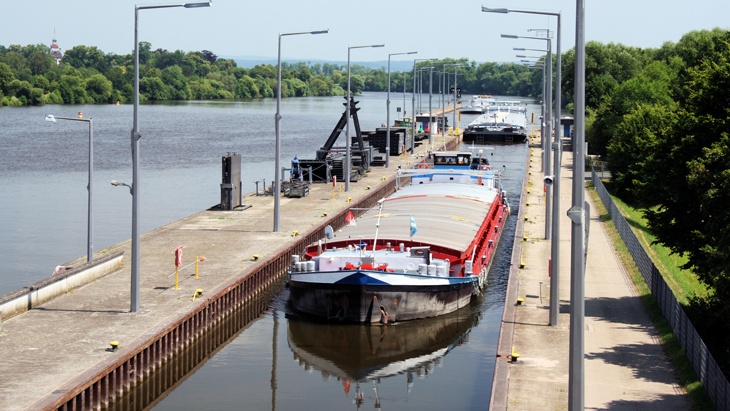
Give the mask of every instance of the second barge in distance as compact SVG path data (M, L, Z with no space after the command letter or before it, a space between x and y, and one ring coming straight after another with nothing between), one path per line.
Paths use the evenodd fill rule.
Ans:
M527 119L526 106L518 101L495 101L488 106L485 113L479 116L466 127L463 133L463 141L469 143L524 143L527 139Z
M376 324L439 316L466 306L486 286L486 277L510 208L499 180L502 171L493 171L480 152L477 156L467 151L432 152L433 163L421 163L418 168L398 171L399 186L402 179L408 179L410 184L405 185L358 218L348 215L349 224L335 235L331 230L325 235L326 239L306 248L303 259L294 256L289 274L290 299L294 310L326 321Z

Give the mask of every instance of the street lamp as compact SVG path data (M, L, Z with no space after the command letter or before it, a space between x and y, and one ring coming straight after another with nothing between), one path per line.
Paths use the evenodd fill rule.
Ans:
M352 46L348 46L347 75L347 85L346 108L346 159L344 181L345 179L345 191L349 191L351 168L351 144L349 132L351 97L350 68L350 53L351 49L364 48L372 48L385 47L383 43L378 45Z
M433 58L431 59L414 59L413 70L412 74L413 80L412 108L411 123L411 130L412 134L411 143L411 154L413 155L415 152L415 145L416 123L415 101L416 83L416 63L419 61L433 61L438 59Z
M452 125L454 132L456 129L456 115L455 113L457 109L456 104L456 68L462 66L463 66L463 64L457 63L446 63L448 64L444 64L444 79L446 79L446 66L454 66L455 83L454 88L454 104L453 125ZM443 88L446 88L445 84Z
M87 187L88 195L87 218L87 262L91 262L93 259L93 216L92 197L93 179L93 122L92 118L87 119L83 119L80 112L79 117L75 118L69 117L59 117L49 114L45 115L45 121L51 122L55 122L58 120L79 121L88 123L88 183Z
M558 326L559 299L559 227L555 227L559 217L560 180L562 151L562 133L560 121L561 115L562 78L561 31L561 13L544 11L507 9L508 8L490 8L482 6L482 12L501 13L517 13L553 16L557 18L556 51L557 56L555 105L556 105L555 134L553 142L554 157L553 186L548 188L548 192L552 191L553 201L552 216L546 215L546 231L548 218L552 221L551 252L551 273L550 318L549 325ZM552 56L548 62L550 82L552 79ZM583 0L578 0L580 4L577 12L583 12ZM578 64L577 55L578 50L576 44L576 64ZM578 105L576 100L576 114ZM576 115L576 125L578 120ZM545 154L549 157L549 152Z
M325 30L304 32L280 33L278 37L278 58L277 95L275 121L275 172L273 192L274 198L274 213L273 232L279 232L280 210L280 183L280 145L280 123L281 117L280 113L281 91L281 40L283 36L289 36L311 34L326 34L330 30Z
M584 342L585 332L584 328L585 316L585 285L586 257L590 217L588 204L585 200L585 172L584 168L585 148L585 0L576 0L575 78L574 105L575 119L573 143L574 154L573 159L572 206L567 214L571 221L571 302L569 360L569 411L584 410L584 398L585 372L584 361L585 351Z
M548 52L546 65L546 82L547 86L546 101L546 111L545 118L547 119L546 126L546 130L542 138L543 147L544 165L543 169L544 175L551 175L550 152L550 140L552 133L552 100L552 64L551 39L548 32L548 37L537 37L502 34L501 38L521 39L543 40L547 42L547 50ZM552 210L552 187L546 187L546 198L545 239L551 239L552 229L552 219L553 215ZM556 316L558 306L556 309Z
M140 288L140 238L138 228L138 212L140 199L139 180L139 141L141 137L139 130L138 107L139 109L139 65L138 18L140 10L178 7L191 8L208 7L212 5L212 0L207 2L202 2L162 5L135 6L134 49L134 92L133 115L133 128L131 132L131 138L133 170L133 180L130 190L132 197L132 245L131 252L132 256L131 275L131 312L135 312L139 311L140 304L139 300Z
M388 54L388 79L387 98L386 111L387 109L386 122L386 141L385 146L386 160L385 167L388 168L389 166L390 150L390 66L391 56L398 55L402 55L417 54L417 51L408 52L392 53ZM404 88L405 86L405 75L404 77Z

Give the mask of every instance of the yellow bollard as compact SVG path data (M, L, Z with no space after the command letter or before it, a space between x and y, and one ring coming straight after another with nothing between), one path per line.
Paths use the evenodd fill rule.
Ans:
M259 255L257 254L253 254L252 259L253 261L257 261L259 259Z
M294 230L292 235L293 237L297 237L299 233L298 234L298 230Z
M519 354L514 351L514 347L512 347L511 358L511 362L516 362L520 356Z
M117 351L117 350L119 347L119 342L115 340L110 342L110 351Z
M176 265L175 274L175 284L174 288L175 290L179 289L179 277L178 268Z
M196 255L195 272L195 278L198 279L199 277L199 262L205 261L205 257L197 257Z
M326 217L328 214L325 210L322 214L323 217Z
M351 201L351 197L347 197L347 198L346 202L350 203Z
M195 301L196 298L202 295L203 290L199 288L200 289L196 289L195 293L193 295L191 301Z

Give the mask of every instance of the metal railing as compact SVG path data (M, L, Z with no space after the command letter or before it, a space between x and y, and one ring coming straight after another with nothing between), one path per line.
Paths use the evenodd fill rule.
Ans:
M670 288L623 216L615 205L595 169L591 169L591 175L594 186L621 237L657 303L662 314L669 324L675 336L682 347L694 371L702 383L716 410L730 410L730 384L682 308Z

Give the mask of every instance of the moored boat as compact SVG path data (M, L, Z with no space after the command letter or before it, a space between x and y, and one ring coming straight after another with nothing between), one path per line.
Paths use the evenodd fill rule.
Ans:
M527 137L527 119L526 106L517 101L498 101L489 105L485 113L479 116L467 126L463 133L463 142L490 142L513 143L522 143L526 141Z
M474 95L470 100L470 104L464 107L459 110L461 114L483 114L488 108L492 104L496 101L492 96L486 95Z
M502 171L492 170L485 159L468 151L432 152L432 163L423 168L398 171L398 190L334 234L330 232L324 246L320 243L307 247L302 258L295 256L288 277L291 304L296 311L329 321L360 323L386 323L445 315L467 305L485 287L487 273L509 211L506 195L499 180Z

